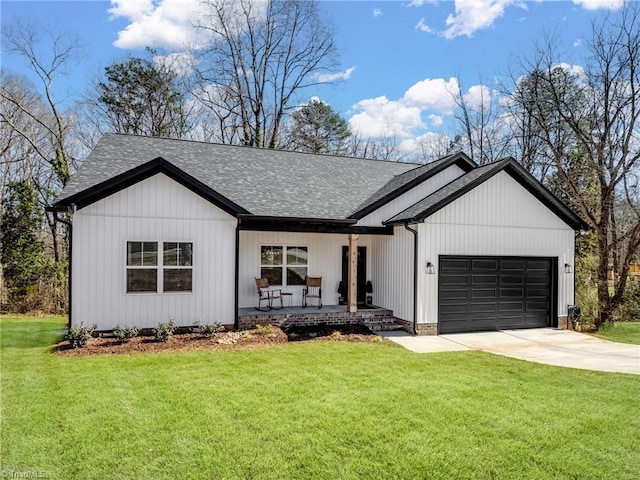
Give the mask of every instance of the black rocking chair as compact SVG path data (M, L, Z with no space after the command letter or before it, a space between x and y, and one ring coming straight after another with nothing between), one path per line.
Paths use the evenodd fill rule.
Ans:
M307 307L307 298L317 298L317 305L319 309L322 307L322 277L306 277L306 285L303 291L303 308Z
M267 311L273 309L282 309L283 305L282 301L281 290L272 288L269 286L269 282L267 278L255 278L259 300L259 305L255 309L262 311ZM279 307L274 306L274 300L281 302ZM263 302L266 302L266 308L261 307Z

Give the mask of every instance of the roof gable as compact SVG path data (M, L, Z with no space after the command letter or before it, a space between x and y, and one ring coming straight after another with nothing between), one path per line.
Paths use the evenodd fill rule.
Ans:
M418 167L394 177L358 207L356 211L350 215L350 218L361 219L391 201L410 190L419 184L445 170L453 165L459 166L463 171L468 172L475 168L478 165L462 152L459 152L454 154Z
M419 223L481 184L487 181L498 173L503 171L508 174L569 226L576 230L590 229L585 221L569 208L542 185L511 157L497 162L478 167L408 208L404 211L386 221L385 224L411 223Z
M81 208L107 197L159 173L163 173L185 187L229 213L233 215L248 213L245 209L221 195L217 192L164 159L159 157L108 179L93 186L89 189L83 190L57 201L55 205L76 205L77 208Z

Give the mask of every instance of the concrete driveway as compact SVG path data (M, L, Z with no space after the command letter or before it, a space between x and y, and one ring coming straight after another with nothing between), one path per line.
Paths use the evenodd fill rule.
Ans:
M626 373L640 375L640 345L634 345L611 342L581 333L553 328L539 328L535 329L511 330L492 332L449 334L434 336L412 336L403 332L381 332L380 335L414 352L421 353L469 350L476 350L544 364L581 369Z

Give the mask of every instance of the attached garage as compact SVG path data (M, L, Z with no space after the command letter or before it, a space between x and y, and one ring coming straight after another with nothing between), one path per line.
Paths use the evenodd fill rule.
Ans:
M556 313L551 310L556 303L553 297L556 270L554 258L534 257L460 256L441 256L440 260L438 321L439 333L452 333L551 326Z
M573 274L575 237L579 231L588 228L583 220L541 185L513 159L480 166L456 179L386 222L413 232L416 252L415 287L416 292L414 330L418 334L429 335L450 333L562 326L566 325L568 305L575 303Z

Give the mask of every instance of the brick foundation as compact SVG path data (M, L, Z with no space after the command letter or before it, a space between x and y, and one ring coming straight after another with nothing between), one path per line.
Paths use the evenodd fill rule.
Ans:
M422 336L434 336L438 334L438 325L434 323L417 323L417 335Z
M575 330L571 321L570 321L568 316L559 316L558 319L558 328L562 329L571 330Z
M417 326L417 336L432 336L437 335L437 324L422 324L418 323ZM405 321L406 320L395 319L396 323L401 324L406 332L412 335L414 334L413 329L413 322Z
M391 310L379 310L371 311L361 310L356 312L330 312L288 313L280 314L276 313L268 315L245 315L238 318L239 329L243 330L252 328L257 325L265 325L269 324L280 327L289 326L337 325L377 323L392 318L393 314Z

